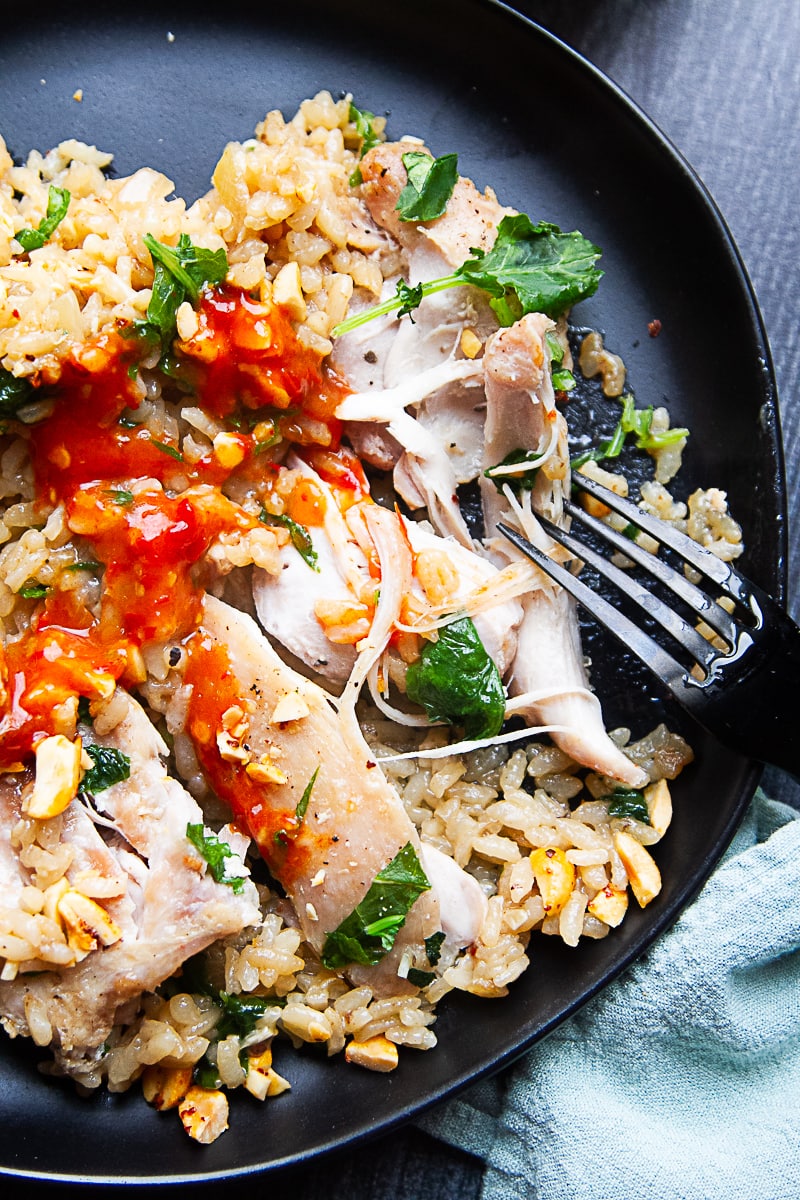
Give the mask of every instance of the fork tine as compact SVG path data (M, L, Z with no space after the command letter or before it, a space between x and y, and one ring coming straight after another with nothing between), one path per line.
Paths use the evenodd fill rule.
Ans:
M732 647L736 643L737 627L731 616L703 591L665 561L638 544L625 534L589 514L579 505L566 500L565 509L571 517L581 522L627 557L635 562L668 587L686 603ZM555 536L553 527L542 519L551 535Z
M646 513L632 502L617 495L578 471L572 475L572 485L586 492L622 516L629 522L651 535L655 540L675 551L699 572L722 588L728 595L742 603L747 607L751 607L751 594L748 582L730 566L707 549L658 518Z
M622 594L636 603L647 615L655 620L689 652L701 666L707 669L718 655L718 651L690 624L652 592L640 584L637 579L618 567L585 543L543 518L539 517L541 524L553 539L570 551L577 558L590 565L619 589ZM602 525L603 531L609 527Z
M496 528L522 552L574 597L582 606L648 666L676 694L682 692L682 682L686 674L685 668L656 642L653 638L602 597L563 567L555 562L515 530L500 521Z

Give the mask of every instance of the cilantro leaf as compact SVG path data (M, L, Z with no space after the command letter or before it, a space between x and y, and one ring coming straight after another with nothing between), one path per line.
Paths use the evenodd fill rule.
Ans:
M351 963L358 963L369 966L374 965L390 951L409 911L419 895L430 889L431 885L420 863L413 846L410 841L398 853L393 860L378 872L365 896L352 912L336 929L327 935L321 956L323 964L334 971Z
M309 566L315 571L319 571L317 554L310 533L305 526L294 521L285 514L273 514L262 508L259 519L266 525L279 525L288 529L293 546Z
M442 627L435 642L428 642L423 648L419 660L409 665L406 677L407 694L410 699L424 708L430 721L443 720L450 724L463 726L466 738L493 737L501 728L505 712L505 694L498 669L486 651L471 619L463 616Z
M444 214L458 177L457 154L448 154L435 159L425 152L411 151L402 155L402 160L407 172L407 182L400 194L395 208L403 222L417 221L426 222L437 218Z
M620 818L631 818L646 824L650 824L649 810L642 791L618 787L609 795L601 798L608 801L608 811L610 816Z
M188 823L186 830L186 835L188 839L195 847L208 864L209 870L216 882L226 884L232 887L234 893L239 894L244 886L244 878L240 876L227 877L225 867L225 860L230 857L235 857L229 845L212 833L207 833L202 823Z
M28 378L15 376L5 368L0 367L0 416L13 416L17 411L21 407L31 399L35 389Z
M186 298L196 305L205 286L218 284L224 281L228 268L227 254L224 248L212 251L195 246L187 234L181 234L175 247L161 243L149 233L144 235L144 241L150 253L154 269L154 278L146 321L134 323L132 334L146 344L158 337L163 347L169 346L175 335L177 311Z
M577 302L596 292L602 274L594 265L602 252L578 232L564 233L556 225L546 222L533 223L525 214L504 217L499 224L496 240L491 250L484 254L478 251L457 269L456 274L465 281L485 290L497 300L508 301L509 292L521 308L520 315L538 311L555 319Z
M215 997L222 1008L223 1014L214 1031L214 1041L221 1040L233 1033L242 1039L254 1031L258 1022L269 1008L285 1006L285 998L271 997L255 994L232 994L221 990Z
M121 751L111 747L106 747L94 744L84 744L84 749L93 762L93 766L85 772L80 785L80 790L85 793L96 794L130 777L130 757Z
M49 188L46 215L36 229L28 228L20 231L14 236L26 253L42 247L65 217L70 203L70 192L51 184Z
M398 310L398 316L409 315L420 305L424 296L422 283L412 286L401 279L398 282L396 291L397 297L402 301Z
M489 293L491 305L501 325L508 326L527 313L540 312L555 318L565 313L573 304L594 294L603 273L595 266L601 251L578 232L564 233L556 225L545 222L534 223L524 214L504 217L499 223L495 243L489 252L473 249L471 255L452 274L419 284L421 299L451 287L469 284ZM346 319L332 329L333 336L338 337L364 324L375 317L402 308L402 314L410 314L406 294L399 294Z

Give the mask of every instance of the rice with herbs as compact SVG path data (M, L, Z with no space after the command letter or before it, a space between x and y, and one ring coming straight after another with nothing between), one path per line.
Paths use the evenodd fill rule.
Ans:
M645 906L659 892L660 876L650 849L667 831L671 816L669 783L692 758L691 748L662 725L634 743L626 729L612 736L649 778L637 816L609 801L615 782L587 771L549 742L510 743L450 755L445 731L400 729L364 701L358 708L365 736L424 842L442 851L476 879L488 900L482 928L470 951L444 949L431 981L415 995L377 996L324 966L303 937L291 905L268 881L257 883L261 920L216 942L204 954L202 987L192 972L182 972L128 1010L99 1053L70 1072L83 1087L123 1091L137 1081L156 1108L177 1108L191 1137L210 1142L228 1125L226 1092L242 1087L260 1099L277 1096L291 1084L271 1066L272 1039L319 1046L375 1070L392 1070L400 1051L433 1048L436 1006L453 989L488 998L502 997L535 955L534 933L559 937L569 946L610 935L632 901ZM348 98L336 101L326 92L304 102L292 120L270 111L249 140L226 145L214 172L211 190L192 204L173 198L174 182L145 166L127 178L107 178L112 155L71 139L16 166L0 141L0 361L9 388L58 383L73 358L90 372L102 364L107 334L146 320L153 293L155 267L146 236L173 247L183 236L202 250L226 252L228 283L265 305L276 303L289 315L299 343L324 358L332 350L331 331L344 317L355 290L376 300L399 268L398 245L370 220L352 182L361 141ZM96 613L103 590L101 565L62 502L38 494L30 451L32 431L51 416L56 402L29 393L0 441L0 633L8 648L30 629L43 596L59 594ZM30 880L18 905L0 904L0 955L4 982L30 970L71 967L77 954L58 905L67 889L104 911L110 895L99 873L76 876L67 831L88 816L75 805L50 818L23 816L3 836ZM239 526L216 537L207 552L207 590L252 612L246 577L252 565L274 575L293 529L285 519L297 476L290 468L265 480L232 480L225 495L244 515ZM161 347L144 356L134 382L139 403L126 414L133 436L142 431L172 454L162 485L173 495L187 490L194 465L238 455L237 442L226 421L184 396L165 395L154 372ZM209 787L191 741L174 715L181 691L165 641L129 649L125 673L170 746L170 768L200 803L208 826L221 830L230 816ZM682 446L661 457L654 481L642 487L642 504L728 559L741 552L741 533L718 489L699 490L683 505L665 489L679 465ZM285 411L263 421L262 444L284 435L296 445L325 446L329 428L308 411ZM580 358L587 377L601 372L610 404L623 391L625 367L594 338ZM69 192L69 207L51 237L22 256L15 235L46 223L54 188ZM112 681L90 706L96 734L110 735L125 715ZM196 311L186 300L177 311L178 348L201 362L204 345ZM79 715L77 695L60 704L52 733L74 740ZM45 1048L53 1038L46 1011L32 999L26 1016L35 1043ZM584 469L626 493L625 477L590 463ZM669 429L669 413L659 409L655 428Z

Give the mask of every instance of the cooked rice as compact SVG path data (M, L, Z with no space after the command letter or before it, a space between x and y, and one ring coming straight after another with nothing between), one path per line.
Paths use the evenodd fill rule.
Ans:
M302 938L289 904L266 886L261 886L262 922L214 946L205 956L208 976L218 994L271 999L248 1033L215 1036L223 1012L213 996L175 979L157 995L146 995L97 1056L75 1073L80 1085L121 1091L161 1067L160 1082L202 1062L224 1088L276 1096L286 1085L264 1058L261 1085L243 1067L243 1052L264 1054L275 1037L325 1046L329 1054L382 1037L403 1048L431 1049L436 1005L452 990L500 998L528 966L532 933L559 937L568 945L608 936L617 919L602 920L600 898L619 895L618 910L627 904L629 875L617 844L620 831L650 847L662 836L652 825L608 813L613 782L585 772L553 745L499 746L433 760L396 757L411 748L445 744L439 729L418 736L363 707L365 733L424 841L448 854L477 879L489 900L486 919L472 952L444 952L433 982L418 995L379 999L325 968ZM14 375L52 384L71 354L88 355L104 331L145 317L154 271L144 234L170 244L186 233L197 246L228 251L229 281L268 301L276 290L291 309L300 340L323 355L331 351L330 330L344 315L355 287L376 295L398 267L397 250L369 219L350 183L359 145L348 102L323 93L303 103L292 120L270 111L251 139L226 146L214 172L212 190L187 208L166 177L146 167L125 180L105 178L111 155L72 139L15 167L0 141L0 364ZM0 629L6 642L28 627L36 601L20 594L29 583L76 592L91 609L99 603L101 584L97 571L73 569L91 556L67 527L63 506L36 509L25 428L3 444L0 459ZM20 909L0 908L1 977L70 961L70 942L53 913L52 899L63 888L72 853L60 834L67 814L47 820L21 819L10 837L32 880ZM683 505L663 486L680 463L679 449L642 488L642 505L729 559L741 552L741 533L718 489L699 490ZM151 375L140 372L141 403L131 418L180 451L186 464L197 462L225 433L225 426L197 407L165 400ZM252 564L277 573L287 529L265 526L220 537L208 554L217 571L214 590L243 604L235 572ZM612 735L654 783L674 779L693 754L680 737L661 726L636 743L624 729ZM68 214L51 240L24 260L14 256L13 235L44 219L50 184L70 190ZM178 729L172 741L172 769L205 805L206 820L220 824L227 816L207 786L189 738ZM142 653L141 687L156 722L178 685L161 645ZM554 853L569 885L556 903L546 904L530 855L538 850ZM282 513L293 482L287 471L274 488L231 495L245 511ZM621 394L625 368L598 340L585 373L601 372L609 395ZM112 694L92 707L97 732L110 733L124 713ZM53 1032L33 1002L27 1019L36 1045L48 1046ZM191 308L179 314L179 333L187 344L197 332ZM178 491L188 484L178 461L167 484ZM62 729L74 736L77 712L65 708ZM86 878L83 894L102 899L102 884ZM34 402L20 419L33 424L45 414ZM658 410L655 428L669 427L667 410ZM222 1131L228 1116L207 1127Z

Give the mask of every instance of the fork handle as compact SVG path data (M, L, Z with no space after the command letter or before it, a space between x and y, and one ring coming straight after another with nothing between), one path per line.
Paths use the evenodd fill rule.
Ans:
M768 765L778 767L800 780L800 629L789 618L766 624L762 635L765 639L753 669L742 675L732 686L721 679L713 701L715 732L733 748ZM718 727L717 721L723 721L724 731ZM702 718L696 707L695 715Z

